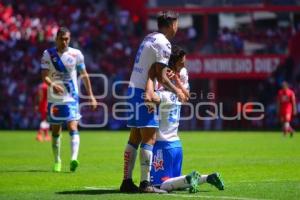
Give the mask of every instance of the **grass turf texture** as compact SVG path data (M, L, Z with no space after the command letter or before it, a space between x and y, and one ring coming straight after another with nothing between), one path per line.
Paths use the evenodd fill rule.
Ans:
M144 194L122 194L117 191L121 182L123 167L123 152L128 136L127 132L91 131L81 131L81 146L79 158L81 164L75 173L69 173L70 151L69 136L65 131L62 140L62 173L52 173L53 160L50 142L40 143L35 140L35 132L10 131L0 131L0 199L31 199L114 199L142 200L156 198L163 199L238 199L242 200L263 199L300 199L300 135L296 134L294 138L284 137L278 132L181 132L184 150L183 174L188 173L195 169L204 174L216 171L220 172L225 182L225 191L220 191L207 184L200 186L200 193L190 194L186 191L174 192L168 195ZM134 178L136 184L139 180L139 163L137 158L137 164L135 169Z

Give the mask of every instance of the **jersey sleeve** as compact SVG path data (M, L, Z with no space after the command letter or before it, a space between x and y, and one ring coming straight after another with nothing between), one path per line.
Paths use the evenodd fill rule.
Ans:
M50 65L51 61L50 56L47 50L46 49L43 53L41 60L41 69L49 69L50 67Z
M81 71L85 69L86 67L84 61L84 57L82 53L80 52L82 51L78 51L77 57L76 70L80 72Z
M186 68L182 68L180 72L180 78L181 82L183 85L185 89L190 90L189 84L188 79L189 81L188 73Z
M165 43L157 42L152 45L152 50L153 48L155 58L155 62L160 63L167 66L170 58L171 52L171 44L169 43Z

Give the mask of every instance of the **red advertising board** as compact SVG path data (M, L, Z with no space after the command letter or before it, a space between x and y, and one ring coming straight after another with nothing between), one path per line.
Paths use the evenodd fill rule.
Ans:
M197 54L187 56L187 66L189 73L190 78L211 78L222 79L226 78L235 79L264 79L270 76L284 60L287 57L284 55L255 55L250 56L242 55L216 55L202 56Z

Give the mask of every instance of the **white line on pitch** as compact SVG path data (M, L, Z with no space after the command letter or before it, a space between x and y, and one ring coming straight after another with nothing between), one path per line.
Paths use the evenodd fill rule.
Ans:
M216 199L226 199L243 200L268 200L266 199L259 199L255 198L241 197L225 196L213 196L197 195L190 195L174 194L166 194L164 195L175 196L187 198L199 198Z
M224 196L217 196L199 195L195 195L173 194L165 194L163 195L174 196L186 198L198 198L215 199L225 199L242 200L268 200L266 199L250 198L246 197L242 197ZM86 186L85 189L94 190L113 190L117 189L116 187L112 186L103 187L91 186Z
M113 190L118 188L112 186L104 187L89 186L87 186L83 188L87 189L92 190Z

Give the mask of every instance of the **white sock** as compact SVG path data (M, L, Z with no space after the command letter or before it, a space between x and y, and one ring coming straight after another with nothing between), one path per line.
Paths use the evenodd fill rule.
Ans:
M290 126L289 122L284 122L284 130L287 131L288 130Z
M128 179L132 179L132 175L135 164L136 159L137 155L137 151L138 145L135 145L129 142L128 143L125 148L124 155L124 180Z
M201 175L198 183L201 184L202 184L207 182L207 179L208 175Z
M77 160L79 151L80 139L78 131L70 131L71 141L71 160Z
M142 143L141 145L140 152L140 156L141 174L141 182L146 180L146 181L150 182L150 169L151 169L153 153L152 154L153 145L149 145L149 144Z
M187 182L186 177L187 176L181 176L177 177L171 178L165 181L161 184L160 189L162 189L168 191L183 189L189 188L190 186L191 185Z
M56 163L60 163L61 162L60 153L60 143L61 145L60 136L58 135L52 135L52 149L54 157L54 159Z

